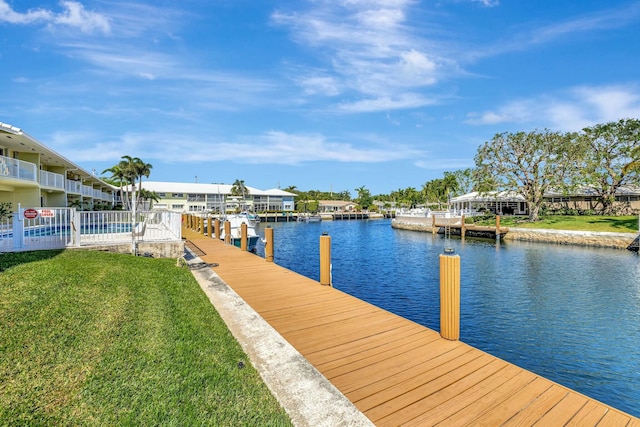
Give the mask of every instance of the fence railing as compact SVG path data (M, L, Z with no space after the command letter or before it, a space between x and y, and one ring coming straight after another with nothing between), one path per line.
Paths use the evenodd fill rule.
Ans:
M179 213L164 211L142 212L136 213L135 221L132 221L131 211L103 211L93 212L79 211L69 208L31 208L20 210L7 219L0 221L0 252L6 252L99 245L122 244L147 241L181 241L181 217Z

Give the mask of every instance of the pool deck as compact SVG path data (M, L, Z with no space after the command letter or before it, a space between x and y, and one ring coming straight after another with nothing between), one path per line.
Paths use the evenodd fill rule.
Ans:
M204 262L211 263L213 271L367 417L377 426L472 425L515 425L640 426L639 419L458 341L441 339L439 333L277 265L252 254L189 230L183 230L183 235Z

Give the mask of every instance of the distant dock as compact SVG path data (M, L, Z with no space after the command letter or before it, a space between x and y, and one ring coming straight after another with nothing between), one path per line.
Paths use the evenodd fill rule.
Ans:
M347 220L381 219L387 217L391 218L391 214L387 215L383 214L367 212L323 212L319 214L323 221ZM257 214L260 218L261 222L266 222L270 223L277 222L294 222L298 220L299 213L293 212L275 212L271 213L261 213Z

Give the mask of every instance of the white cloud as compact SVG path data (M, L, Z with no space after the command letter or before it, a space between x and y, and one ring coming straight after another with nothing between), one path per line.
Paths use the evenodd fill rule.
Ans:
M52 17L52 13L49 11L41 9L30 9L25 13L20 13L13 10L9 4L4 0L0 0L0 22L6 22L14 24L27 24L40 21L49 21Z
M73 151L75 161L118 162L123 152L133 156L144 157L147 161L167 163L200 163L204 161L229 162L256 164L271 164L298 165L313 162L324 161L366 163L375 163L420 157L422 152L408 146L369 140L359 141L361 148L349 142L335 142L320 134L293 134L280 131L270 131L261 135L239 138L235 141L207 141L202 138L178 134L136 133L127 133L116 139L94 143L101 140L97 136L84 133L58 132L52 138L52 147L65 152ZM181 148L186 146L190 147L187 152ZM216 153L213 159L210 153ZM93 141L90 145L86 141Z
M332 82L324 87L330 90L310 92L307 83L318 77L311 71L309 76L297 76L295 81L304 88L307 94L333 96L349 93L361 94L369 99L378 98L390 108L405 108L406 102L388 102L400 92L412 92L404 96L418 98L418 92L437 83L445 72L458 69L454 61L441 56L442 48L436 49L435 44L416 35L425 33L430 23L420 21L420 32L407 20L415 1L366 1L354 0L338 2L325 0L311 2L312 8L306 11L292 12L276 12L272 14L272 22L289 29L293 40L318 54L317 58L323 61L325 82Z
M606 31L631 25L635 25L640 13L640 2L632 2L627 5L586 14L559 22L546 25L535 24L536 26L520 32L508 34L508 38L499 41L495 44L482 48L477 48L467 54L472 59L503 54L509 52L526 50L533 45L550 43L576 35L587 34L597 31Z
M110 33L110 26L108 18L98 13L86 10L81 3L74 1L62 1L60 4L64 10L58 14L50 10L38 9L31 9L24 13L17 12L4 0L0 0L0 21L16 24L29 24L39 22L43 22L53 27L60 25L77 28L84 33L89 33L100 32L106 34Z
M336 108L340 111L353 113L372 112L423 107L429 105L434 105L436 101L418 94L410 93L407 93L392 97L382 97L365 99L353 102L346 102L339 104Z
M53 21L54 24L61 24L79 28L82 32L86 33L101 32L107 35L110 31L110 24L108 18L100 14L86 10L81 3L73 1L64 1L60 4L65 8L64 12L54 16Z
M640 117L640 88L635 85L613 85L611 86L582 86L569 89L561 93L547 94L537 97L512 101L489 111L468 113L467 123L478 125L492 125L501 123L510 124L525 124L537 127L548 127L559 130L570 131L576 131L588 126L633 117Z

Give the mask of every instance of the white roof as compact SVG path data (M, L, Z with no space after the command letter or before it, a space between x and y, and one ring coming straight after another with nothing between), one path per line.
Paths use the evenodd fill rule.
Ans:
M226 184L192 183L176 182L143 181L142 186L144 189L158 193L177 193L200 194L231 194L231 190L234 185ZM296 195L279 189L261 190L256 188L245 186L249 192L248 195L255 196L255 195L282 196L294 196Z

